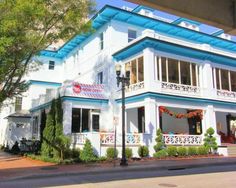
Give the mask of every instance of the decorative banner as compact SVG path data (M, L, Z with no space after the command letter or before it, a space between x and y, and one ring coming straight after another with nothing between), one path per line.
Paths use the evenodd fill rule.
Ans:
M185 114L181 113L176 113L170 110L163 106L160 106L159 108L160 114L163 113L165 113L169 115L179 119L183 118L187 118L200 117L198 118L203 119L203 111L201 110L196 110L189 112Z
M100 84L85 84L74 82L73 83L72 89L73 91L73 95L76 96L82 96L91 98L95 98L104 99L106 98L104 94L104 85Z

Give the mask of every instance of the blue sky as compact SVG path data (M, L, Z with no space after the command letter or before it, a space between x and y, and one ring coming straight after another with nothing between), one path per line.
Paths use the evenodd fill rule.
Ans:
M123 6L127 6L131 8L134 8L138 5L122 0L96 0L97 6L96 8L98 12L101 8L107 4L110 5L115 6L121 8ZM202 32L209 33L209 34L219 29L217 28L203 24L200 27L200 29ZM174 20L178 18L178 17L164 12L158 11L156 11L155 14L161 17L166 18L172 20ZM233 40L236 40L236 37L233 37Z

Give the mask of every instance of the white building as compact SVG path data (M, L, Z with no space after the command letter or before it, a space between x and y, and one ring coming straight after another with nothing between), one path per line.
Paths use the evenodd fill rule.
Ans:
M90 139L98 155L104 155L107 147L113 146L115 138L114 133L117 129L117 147L121 148L121 96L116 80L115 64L120 64L122 68L122 74L125 74L126 66L131 65L130 85L126 90L126 145L133 149L134 154L137 155L137 148L141 145L148 145L152 155L157 129L161 127L167 145L202 145L205 131L212 126L215 130L220 153L227 155L227 145L235 143L236 111L236 43L230 40L229 36L220 31L210 35L201 32L199 23L182 18L173 22L157 17L152 9L140 6L133 10L121 9L110 6L106 6L92 18L93 28L97 31L90 34L76 36L56 51L44 50L38 58L44 62L43 68L29 76L31 86L23 99L22 110L30 110L31 116L28 120L28 138L39 137L42 120L41 116L44 110L48 111L51 99L59 95L62 96L64 113L63 119L64 133L72 136L73 146L82 147L86 138ZM23 138L20 128L27 127L25 123L19 127L14 114L14 120L8 119L9 126L14 127L14 134L12 128L7 128L8 140L13 140L13 134L18 138Z

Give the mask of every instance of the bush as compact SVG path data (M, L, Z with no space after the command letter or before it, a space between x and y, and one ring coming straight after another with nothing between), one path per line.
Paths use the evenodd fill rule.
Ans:
M78 159L80 156L81 150L78 148L72 148L74 149L70 150L70 154L71 158L76 159Z
M157 152L165 148L165 145L163 139L163 135L161 131L161 129L158 129L156 133L156 137L157 136L155 140L156 141L156 145L154 145L154 150Z
M16 140L10 151L11 153L15 154L19 154L20 152L20 150L19 145L17 141Z
M126 148L125 150L126 158L128 159L132 158L133 154L132 149L130 148Z
M106 153L107 160L108 159L112 159L117 158L118 154L118 150L117 149L115 150L114 148L110 147L111 148L107 148Z
M204 146L200 146L199 148L198 146L198 154L201 155L207 155L208 153L209 148L208 150L208 148Z
M187 150L187 148L183 146L177 148L177 152L179 156L187 156L188 155Z
M149 154L149 150L147 146L140 146L138 149L138 155L141 157L147 157Z
M216 151L218 147L217 145L216 138L213 136L215 132L213 128L211 126L210 129L209 127L204 135L205 136L204 141L204 146L207 147L209 152L211 153Z
M188 155L193 156L198 154L197 147L194 146L190 146L188 149Z
M85 144L82 151L81 150L80 157L81 161L86 162L86 163L89 162L96 161L97 159L97 157L94 153L93 148L90 141L87 139L86 138Z
M0 150L4 150L6 148L2 145L0 145Z
M168 156L168 154L164 148L163 150L161 150L153 154L153 157L158 158L164 158Z
M175 146L171 146L167 147L167 150L166 150L169 156L176 156L177 154L177 147Z

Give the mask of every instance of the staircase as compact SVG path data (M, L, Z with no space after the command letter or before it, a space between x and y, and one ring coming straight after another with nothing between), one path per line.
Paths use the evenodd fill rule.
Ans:
M236 156L236 145L228 145L227 148L228 152L228 156Z

